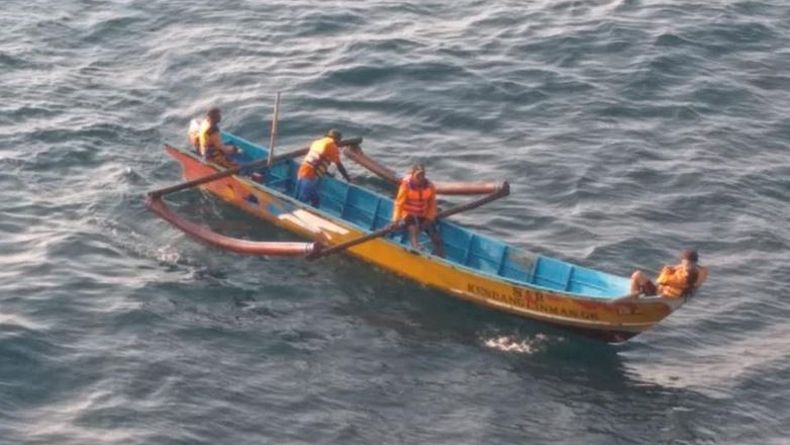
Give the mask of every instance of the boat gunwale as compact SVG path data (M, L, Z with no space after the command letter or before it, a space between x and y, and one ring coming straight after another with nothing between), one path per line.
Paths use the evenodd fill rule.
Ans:
M404 251L420 256L429 261L440 262L451 268L457 269L466 273L509 284L523 287L545 293L573 299L608 304L615 304L617 300L628 295L590 295L564 290L555 289L495 274L477 269L425 252L411 248L391 239L385 237L381 240ZM335 224L346 225L362 233L371 233L371 230L362 227L353 222L302 202L291 196L272 187L253 181L249 177L234 173L231 177L262 192L271 194L303 210L313 212ZM496 243L501 243L508 249L519 251L524 249L462 226L457 223L444 220L443 223L468 232ZM196 161L219 171L227 170L224 166L205 160L188 148L177 146L171 146ZM231 133L222 131L223 138L228 136L267 154L268 148ZM541 256L565 263L574 267L579 267L620 279L627 278L539 254L534 254L536 262ZM355 187L372 194L379 199L392 199L374 190L364 188L358 185L346 183L346 187ZM291 158L278 163L294 162Z

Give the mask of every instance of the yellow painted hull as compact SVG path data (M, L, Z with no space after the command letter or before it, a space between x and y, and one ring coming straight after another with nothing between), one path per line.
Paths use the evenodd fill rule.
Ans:
M670 300L663 298L643 298L636 300L617 301L558 292L488 275L406 247L390 240L380 238L353 247L347 252L358 258L416 282L435 288L457 297L498 310L580 331L613 342L623 341L648 329L666 317L682 304L682 300ZM206 184L202 188L223 200L251 214L297 234L328 245L334 245L369 233L345 221L314 209L241 176L233 176ZM182 164L185 179L193 179L218 171L213 166L205 164L196 156L186 151L169 148L168 153Z

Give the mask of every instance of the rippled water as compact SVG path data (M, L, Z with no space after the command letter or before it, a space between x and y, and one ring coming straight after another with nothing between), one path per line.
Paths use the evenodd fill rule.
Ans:
M7 1L0 17L0 395L0 443L256 443L679 443L786 444L790 422L790 304L785 299L790 277L790 117L790 6L778 1L578 1L338 2L166 1ZM141 197L146 190L176 182L180 170L159 149L164 141L181 142L189 119L215 104L224 109L224 128L250 140L266 143L274 92L283 91L279 146L298 147L330 126L365 137L365 151L398 170L423 159L434 179L510 179L514 193L506 200L456 219L513 243L625 276L636 267L654 271L688 244L697 247L712 276L697 298L656 328L619 347L602 344L455 300L344 257L314 263L233 256L196 244L144 210ZM193 190L173 198L194 217L226 233L266 239L291 237Z

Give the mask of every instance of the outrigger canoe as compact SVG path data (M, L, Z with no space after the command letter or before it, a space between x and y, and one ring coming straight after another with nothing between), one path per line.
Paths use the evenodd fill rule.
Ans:
M610 342L622 342L652 327L681 306L685 300L657 297L629 296L630 279L544 256L532 253L443 219L438 223L445 250L445 258L412 249L405 232L399 232L350 247L346 253L403 277L486 307L565 328ZM389 224L393 205L392 198L327 176L322 180L319 191L320 204L317 208L294 199L298 163L292 159L284 159L273 164L202 184L201 189L250 214L325 246L334 246L379 230ZM283 254L308 255L318 244L296 243L259 243L225 237L174 215L158 197L148 202L151 209L184 231L210 244L242 253L278 254L268 248L274 244ZM224 167L204 160L194 150L168 146L165 151L182 165L184 179L192 180L223 171ZM242 148L243 152L235 161L245 164L268 157L268 149L229 133L223 133L224 142Z

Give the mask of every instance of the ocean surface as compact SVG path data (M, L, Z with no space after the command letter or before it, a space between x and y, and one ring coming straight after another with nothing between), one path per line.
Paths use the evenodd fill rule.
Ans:
M790 444L790 5L780 0L732 1L619 0L551 1L171 1L5 0L0 15L0 444ZM144 192L180 181L180 167L162 152L163 142L183 144L189 120L215 105L224 111L223 128L252 141L267 144L275 92L282 91L278 147L296 149L333 126L348 136L363 136L365 152L401 172L417 159L426 163L430 177L442 180L510 180L512 196L454 219L522 247L625 276L637 267L652 273L688 246L696 247L711 276L697 297L654 329L622 345L609 345L462 302L342 256L316 262L238 256L197 244L144 209ZM260 239L295 239L194 189L169 198L193 219L229 235ZM353 177L375 186L372 175L349 163Z

